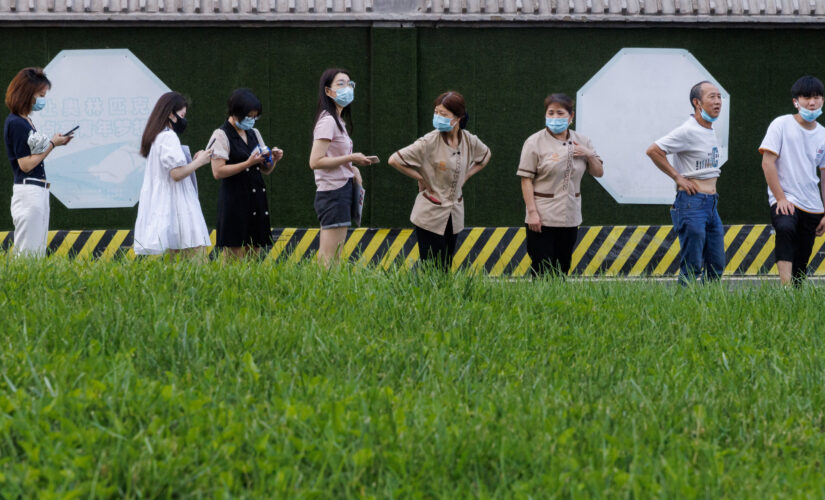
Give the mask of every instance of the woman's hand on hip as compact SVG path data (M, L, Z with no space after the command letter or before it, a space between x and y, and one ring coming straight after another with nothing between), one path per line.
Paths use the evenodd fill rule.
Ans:
M440 203L440 200L434 195L435 191L427 182L422 175L418 182L418 186L419 192L423 192L426 197L432 201Z

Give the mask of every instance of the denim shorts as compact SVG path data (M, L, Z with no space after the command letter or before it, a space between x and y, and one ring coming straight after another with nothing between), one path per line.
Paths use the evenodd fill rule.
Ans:
M352 225L353 186L353 179L350 178L345 185L338 189L326 191L316 191L314 206L320 225L321 229L328 229L340 227L348 227Z

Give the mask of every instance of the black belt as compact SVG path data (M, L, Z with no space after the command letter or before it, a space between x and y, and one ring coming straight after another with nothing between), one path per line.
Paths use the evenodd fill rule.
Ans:
M31 184L39 186L48 189L50 188L50 183L45 180L35 178L27 177L19 182L15 182L15 184Z

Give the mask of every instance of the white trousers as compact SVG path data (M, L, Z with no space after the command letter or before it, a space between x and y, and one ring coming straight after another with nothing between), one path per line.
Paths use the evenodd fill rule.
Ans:
M11 214L14 226L14 255L45 256L46 252L50 209L49 200L49 189L31 184L14 184L13 189L13 195L11 199Z

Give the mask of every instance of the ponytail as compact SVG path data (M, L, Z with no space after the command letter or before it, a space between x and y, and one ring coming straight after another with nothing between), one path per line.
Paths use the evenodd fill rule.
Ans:
M462 130L466 129L467 124L469 119L469 113L465 112L464 116L460 119L459 124L460 129Z

